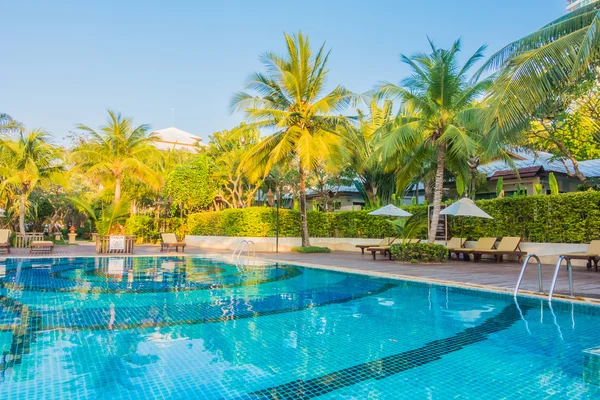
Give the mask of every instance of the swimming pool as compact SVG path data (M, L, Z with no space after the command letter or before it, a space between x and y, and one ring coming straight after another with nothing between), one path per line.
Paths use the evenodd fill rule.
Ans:
M0 399L9 398L208 398L272 399L301 398L407 399L424 398L599 398L600 390L587 370L584 378L584 350L600 346L600 308L558 301L550 309L546 301L522 297L517 304L509 295L287 265L237 267L219 260L194 257L137 257L133 258L10 259L0 262Z

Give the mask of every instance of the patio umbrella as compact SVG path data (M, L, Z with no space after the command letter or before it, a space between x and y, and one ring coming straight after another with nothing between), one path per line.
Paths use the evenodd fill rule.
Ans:
M471 199L467 198L462 198L440 212L440 215L462 216L465 217L476 217L490 219L494 219L491 216L477 206ZM464 220L460 223L464 226ZM447 242L447 236L446 239L446 244Z
M391 204L389 204L377 210L367 213L370 215L379 216L402 217L409 217L413 215Z
M454 203L440 212L440 215L449 215L456 216L475 217L493 219L491 216L477 206L475 204L471 199L467 198L461 198L460 200Z

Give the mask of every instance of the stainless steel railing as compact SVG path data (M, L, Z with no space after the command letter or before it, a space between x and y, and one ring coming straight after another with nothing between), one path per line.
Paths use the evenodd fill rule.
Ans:
M533 258L537 261L538 271L538 275L539 293L543 294L543 288L542 273L541 262L538 256L534 254L529 254L526 258L524 262L517 282L514 291L514 296L516 297L524 275L527 266L530 259Z

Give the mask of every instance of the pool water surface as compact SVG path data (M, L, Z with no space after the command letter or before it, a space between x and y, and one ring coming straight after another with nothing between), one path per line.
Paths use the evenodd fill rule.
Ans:
M600 398L597 374L590 366L600 365L600 359L584 358L585 351L600 346L600 307L556 301L551 308L545 300L521 297L517 301L504 294L280 264L238 267L222 260L194 257L7 259L0 261L0 398L85 398L148 399L220 398L259 399L315 398L332 399L465 398L480 399Z

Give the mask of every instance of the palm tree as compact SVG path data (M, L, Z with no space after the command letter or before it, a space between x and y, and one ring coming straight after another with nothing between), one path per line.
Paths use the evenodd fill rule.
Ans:
M118 203L121 197L122 183L125 178L142 182L156 189L160 188L160 177L147 163L154 158L160 156L157 150L151 143L155 140L147 135L149 125L141 125L134 128L131 119L124 119L121 114L108 110L109 116L106 125L100 127L100 133L87 126L80 124L77 128L89 134L89 140L84 140L71 152L71 158L75 165L74 171L81 170L89 177L93 179L101 179L103 183L110 182L114 187L114 204Z
M26 133L20 132L15 139L7 138L0 139L0 174L3 180L0 184L0 191L11 190L20 196L19 211L19 227L20 233L25 233L25 214L29 195L39 183L50 180L61 171L61 150L49 143L49 135L40 128Z
M23 127L21 123L15 120L9 115L5 113L0 113L0 133L9 133L21 131Z
M380 108L376 99L372 99L369 105L369 114L365 114L362 110L358 109L358 126L349 128L345 133L345 144L349 158L350 166L357 176L356 185L365 198L367 208L376 206L378 199L387 204L391 201L391 197L394 192L394 173L386 172L381 163L373 159L377 144L374 133L383 126L390 123L394 117L392 113L392 101L386 100Z
M249 122L254 126L273 129L275 133L265 138L249 151L243 161L243 168L255 179L267 176L272 167L280 163L291 163L297 166L299 173L299 189L302 226L302 246L310 246L309 242L306 207L306 185L307 173L315 168L321 161L335 159L341 156L342 139L338 128L347 124L347 118L340 116L331 116L331 112L340 112L348 106L353 98L352 94L342 86L338 86L329 93L322 96L327 74L327 64L329 53L324 50L323 44L315 55L311 50L308 38L300 33L296 35L284 34L288 52L284 57L271 53L265 54L262 58L267 73L256 72L250 76L245 88L257 94L255 96L245 92L237 93L232 100L232 109L244 111Z
M595 1L555 20L538 30L506 46L493 55L483 66L476 76L490 70L500 69L498 76L490 91L490 125L494 124L496 128L495 133L501 137L517 133L527 127L529 122L540 106L552 99L562 91L568 90L570 85L595 72L594 68L600 55L600 1Z
M412 69L412 75L401 82L402 86L385 83L379 87L379 94L383 96L392 96L401 99L401 112L395 120L380 129L380 155L390 166L397 166L400 159L403 164L397 171L397 190L404 188L427 161L433 161L435 168L433 211L429 233L429 243L434 241L440 213L444 180L444 172L447 166L452 166L451 170L458 171L468 156L477 150L478 142L472 131L485 114L485 108L480 104L474 104L474 100L489 87L490 80L470 81L467 74L474 64L483 57L485 46L480 47L461 67L458 60L461 44L458 39L449 50L437 48L430 40L431 54L417 54L411 57L401 56L402 61Z

